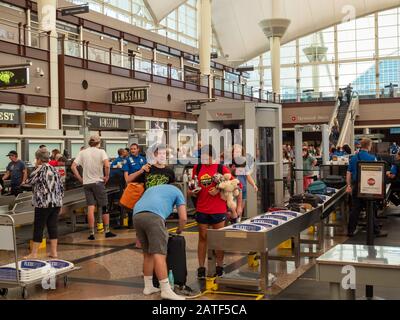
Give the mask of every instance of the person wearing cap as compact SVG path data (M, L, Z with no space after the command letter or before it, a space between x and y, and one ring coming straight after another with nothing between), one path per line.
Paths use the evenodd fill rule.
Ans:
M83 185L84 190L88 207L88 221L90 232L89 240L95 240L94 233L95 235L95 221L94 214L95 206L102 209L103 219L105 227L105 238L115 237L116 235L111 232L109 224L110 217L107 211L107 204L108 200L105 185L108 181L110 176L110 164L108 156L104 150L100 148L100 136L92 136L89 140L89 147L79 153L71 166L71 169L75 176ZM81 166L83 169L83 176L82 178L76 166ZM104 176L103 169L105 173Z
M6 169L6 172L3 177L3 181L10 179L11 181L11 194L15 195L15 196L22 192L20 188L21 184L27 179L27 169L24 162L18 159L18 153L13 150L6 155L9 157L10 161Z
M354 152L355 154L359 152L361 147L360 140L355 140L355 152Z

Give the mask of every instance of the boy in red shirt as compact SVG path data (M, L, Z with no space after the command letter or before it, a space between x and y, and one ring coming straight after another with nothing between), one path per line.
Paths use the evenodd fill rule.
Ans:
M201 148L200 169L199 171L196 165L193 167L192 179L197 175L198 184L200 188L198 192L188 191L189 195L197 197L196 210L196 220L198 224L199 233L198 252L198 260L199 264L198 273L198 279L205 279L206 276L205 261L207 250L207 230L210 225L214 229L220 229L224 227L227 216L227 207L226 202L220 196L219 192L213 180L213 176L218 172L218 161L216 158L216 154L212 146L208 145ZM223 259L224 255L223 251L215 251L217 264L216 269L217 276L223 276ZM230 170L226 167L222 165L222 174L229 173L230 175Z

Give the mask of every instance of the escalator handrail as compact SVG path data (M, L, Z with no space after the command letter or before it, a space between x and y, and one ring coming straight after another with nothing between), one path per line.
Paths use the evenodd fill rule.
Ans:
M355 120L353 118L352 120L353 112L354 110L355 112L357 102L359 101L358 97L358 92L354 91L352 95L352 99L350 102L343 125L340 132L339 138L336 145L339 146L343 146L344 143L347 135L347 131L349 128L350 122ZM349 143L351 143L350 140Z

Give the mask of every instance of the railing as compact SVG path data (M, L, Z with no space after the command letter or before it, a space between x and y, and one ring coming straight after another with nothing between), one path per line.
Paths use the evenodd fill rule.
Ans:
M332 132L332 128L334 127L337 117L338 112L340 105L340 101L341 100L337 99L335 105L335 107L332 113L330 120L328 124L328 131L331 132Z
M13 43L39 49L45 50L49 51L49 41L50 35L49 33L33 27L29 27L25 24L20 23L16 23L12 21L6 19L0 18L0 40L2 40Z
M284 103L312 102L318 102L331 101L333 102L337 100L337 92L332 91L316 92L311 91L297 94L295 93L282 93L282 97L281 101ZM361 89L355 87L358 93L359 100L368 99L373 99L400 98L400 88L395 87L394 89L388 88L382 88L378 90L372 89Z
M342 127L340 133L337 143L337 146L342 146L347 143L348 145L352 145L352 144L354 140L354 125L355 119L358 113L359 101L359 95L357 92L353 92L349 107Z

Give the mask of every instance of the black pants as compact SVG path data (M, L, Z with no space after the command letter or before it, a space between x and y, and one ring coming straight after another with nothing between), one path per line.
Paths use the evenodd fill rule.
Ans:
M60 207L51 207L47 208L35 208L34 226L33 237L33 241L38 243L42 242L44 228L47 224L47 230L49 235L49 239L53 240L58 238L58 216L60 211Z
M348 233L354 233L357 227L361 210L365 207L366 207L366 201L357 197L358 191L358 186L353 184L352 189L352 193L351 210L349 218L348 231ZM374 213L373 217L374 227L374 233L379 233L379 228L375 214L376 209L377 210L376 206L374 206Z

